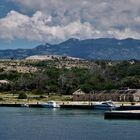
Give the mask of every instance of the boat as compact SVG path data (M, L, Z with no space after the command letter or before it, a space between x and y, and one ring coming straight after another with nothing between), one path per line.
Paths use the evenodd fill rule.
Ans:
M103 110L112 110L116 109L116 105L111 101L105 101L98 103L94 105L95 110L96 109Z
M45 108L60 108L60 105L58 104L54 101L49 101L46 103L42 103L41 106Z
M29 107L29 105L27 104L21 104L21 107Z

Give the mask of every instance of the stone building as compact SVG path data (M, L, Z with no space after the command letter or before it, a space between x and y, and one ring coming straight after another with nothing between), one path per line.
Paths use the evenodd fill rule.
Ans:
M76 91L73 94L73 101L104 101L108 100L117 101L125 101L127 102L138 101L136 102L140 101L140 90L138 89L133 89L123 90L119 90L103 91L95 91L92 93L88 93L88 94L84 92L80 89Z

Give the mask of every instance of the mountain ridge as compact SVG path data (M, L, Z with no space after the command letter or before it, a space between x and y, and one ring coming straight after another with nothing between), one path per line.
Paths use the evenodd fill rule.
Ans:
M9 58L18 59L23 59L30 56L37 55L61 55L75 57L87 59L92 59L119 60L123 60L136 59L140 60L140 40L131 38L129 38L121 40L113 38L106 38L90 39L80 40L75 38L71 38L63 42L56 44L51 44L47 43L44 45L39 45L36 47L32 49L19 49L11 50L13 49L4 50L0 50L0 59L11 59Z

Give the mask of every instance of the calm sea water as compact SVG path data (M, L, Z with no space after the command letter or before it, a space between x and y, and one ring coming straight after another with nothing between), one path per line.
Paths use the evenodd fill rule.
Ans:
M140 138L140 121L132 120L134 121L126 120L104 120L103 112L90 110L73 110L55 109L57 110L42 108L2 108L1 106L0 111L0 140L139 140Z

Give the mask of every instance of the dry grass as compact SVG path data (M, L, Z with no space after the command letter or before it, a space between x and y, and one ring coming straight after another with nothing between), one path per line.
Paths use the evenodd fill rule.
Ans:
M0 103L7 104L5 103L10 104L11 102L11 104L15 103L18 104L22 104L26 103L29 104L29 103L31 104L42 103L46 102L50 100L54 100L60 103L60 104L64 104L62 103L67 104L90 104L91 102L86 101L86 102L84 101L80 102L82 101L78 102L79 101L73 102L72 100L72 96L68 95L70 96L66 95L53 95L45 96L41 97L41 95L35 95L31 93L28 93L28 99L18 99L18 94L13 94L6 92L2 92L4 93L0 93ZM113 102L117 105L131 105L131 102ZM92 101L93 104L97 102ZM140 103L136 103L136 105L138 104Z

